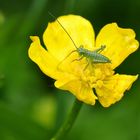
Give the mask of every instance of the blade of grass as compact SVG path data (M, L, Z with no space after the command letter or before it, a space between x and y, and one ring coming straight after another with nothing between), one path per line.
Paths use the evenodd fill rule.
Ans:
M27 15L25 18L20 30L19 34L22 35L28 35L34 28L36 24L39 19L39 18L42 13L42 12L46 6L48 1L49 0L34 0L33 3L32 3Z

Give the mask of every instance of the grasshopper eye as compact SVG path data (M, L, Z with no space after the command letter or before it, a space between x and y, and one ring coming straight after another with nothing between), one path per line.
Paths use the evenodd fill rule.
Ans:
M80 48L84 48L83 45L80 45L79 49Z
M106 45L101 45L101 49L104 50L106 47Z

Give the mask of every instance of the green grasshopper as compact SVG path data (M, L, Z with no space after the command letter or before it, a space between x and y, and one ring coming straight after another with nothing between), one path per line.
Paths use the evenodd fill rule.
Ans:
M88 62L84 69L85 70L90 63L111 63L111 60L107 57L99 53L102 51L107 47L105 45L101 45L101 47L93 51L91 51L87 49L85 49L83 45L80 45L78 48L70 35L64 27L59 21L53 14L49 12L49 16L50 15L55 19L65 32L68 36L72 42L74 46L76 49L77 50L74 50L67 55L58 65L59 65L68 57L73 53L76 52L79 54L80 58L78 59L73 60L72 62L77 60L78 61L83 60L81 59L86 58L87 62Z

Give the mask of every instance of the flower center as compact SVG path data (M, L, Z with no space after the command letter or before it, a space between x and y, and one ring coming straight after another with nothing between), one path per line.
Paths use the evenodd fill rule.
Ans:
M105 78L109 77L109 76L113 75L114 72L113 71L110 66L110 64L96 64L92 65L91 64L88 68L87 66L87 69L82 71L81 78L81 80L87 83L88 83L88 85L92 88L98 88L96 87L101 88L103 86Z

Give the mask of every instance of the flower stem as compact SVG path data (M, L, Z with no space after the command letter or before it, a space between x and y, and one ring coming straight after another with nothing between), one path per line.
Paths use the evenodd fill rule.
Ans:
M64 123L63 125L62 123L62 125L56 134L51 140L60 140L61 139L69 132L73 125L75 121L82 106L82 102L78 101L80 100L75 99L75 101L73 105L72 109L68 116L68 117Z

